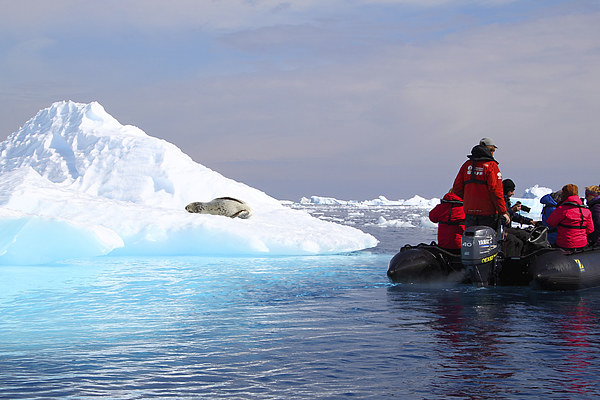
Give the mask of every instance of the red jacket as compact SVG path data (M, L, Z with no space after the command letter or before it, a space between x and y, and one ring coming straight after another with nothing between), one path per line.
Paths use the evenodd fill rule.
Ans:
M464 210L466 214L486 216L494 215L498 214L502 215L507 213L503 191L502 180L502 176L499 170L498 165L489 151L485 146L475 146L473 149L468 161L463 164L456 177L453 187L453 192L464 199ZM474 177L472 174L473 165L475 169Z
M464 222L465 214L462 205L462 199L454 193L450 192L443 197L441 202L429 212L429 217L432 222L439 223L437 235L439 246L448 249L461 249L461 238L465 228Z
M578 196L574 195L569 197L554 210L547 219L547 223L549 227L558 227L556 243L559 247L572 249L573 248L581 248L587 246L587 235L594 231L594 228L591 211L587 208L577 206L582 204L581 200Z

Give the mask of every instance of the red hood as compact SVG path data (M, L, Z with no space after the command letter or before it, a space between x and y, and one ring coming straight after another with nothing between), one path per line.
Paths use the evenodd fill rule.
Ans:
M443 200L452 201L463 201L463 199L459 196L454 193L450 192L446 194L445 194L443 198Z
M569 202L575 203L580 205L583 204L579 196L575 195L571 195L573 196L570 196L564 201Z

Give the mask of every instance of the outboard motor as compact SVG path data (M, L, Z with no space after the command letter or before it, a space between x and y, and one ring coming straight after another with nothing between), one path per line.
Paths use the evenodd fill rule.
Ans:
M500 232L496 233L492 228L485 226L471 226L466 229L462 236L461 243L461 260L466 269L468 274L473 282L479 286L487 286L495 283L497 256L499 252L498 239L499 234L501 238L503 234L503 227L499 228Z

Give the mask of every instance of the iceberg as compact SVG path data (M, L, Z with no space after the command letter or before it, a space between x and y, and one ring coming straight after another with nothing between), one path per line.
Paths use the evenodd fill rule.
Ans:
M526 189L523 195L523 199L541 199L543 196L552 192L552 189L544 187L542 187L536 184L532 187Z
M314 218L304 211L291 209L263 192L228 178L194 161L173 144L148 135L137 127L121 124L97 102L85 104L62 100L43 110L0 144L0 264L31 264L48 263L77 257L147 255L151 256L206 255L241 256L334 254L376 247L377 239L355 228ZM208 201L218 197L232 197L240 199L251 205L255 215L246 220L213 215L190 214L183 208L192 201Z
M439 203L440 199L438 198L426 199L418 195L416 195L407 200L388 200L385 196L381 195L376 199L360 201L356 200L342 200L329 197L311 196L310 198L302 197L298 203L305 205L325 205L346 206L369 207L377 207L381 206L385 207L390 206L403 206L417 208L432 208Z

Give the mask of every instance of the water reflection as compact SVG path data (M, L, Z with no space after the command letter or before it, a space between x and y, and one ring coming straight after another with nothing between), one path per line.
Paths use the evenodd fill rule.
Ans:
M564 347L563 362L556 366L556 371L565 376L560 382L565 392L577 395L591 395L593 391L598 390L599 385L597 359L598 354L597 315L588 304L587 299L582 298L575 305L565 304L561 305L554 327L559 344Z
M506 386L504 380L511 377L513 372L502 367L501 361L507 357L501 346L508 318L503 305L490 302L488 290L480 290L476 293L443 292L437 299L438 302L433 310L437 318L432 322L431 327L437 330L434 336L441 344L435 349L439 356L438 376L440 380L434 389L445 392L449 397L488 398L505 398Z
M419 326L411 328L430 329L431 378L427 391L441 398L498 399L533 398L542 394L547 398L596 398L600 393L599 331L597 310L600 305L599 291L584 293L537 293L527 288L505 288L477 289L465 286L432 288L407 285L397 285L387 290L390 307L398 313L398 318L419 321ZM401 324L396 324L395 329L401 329Z

